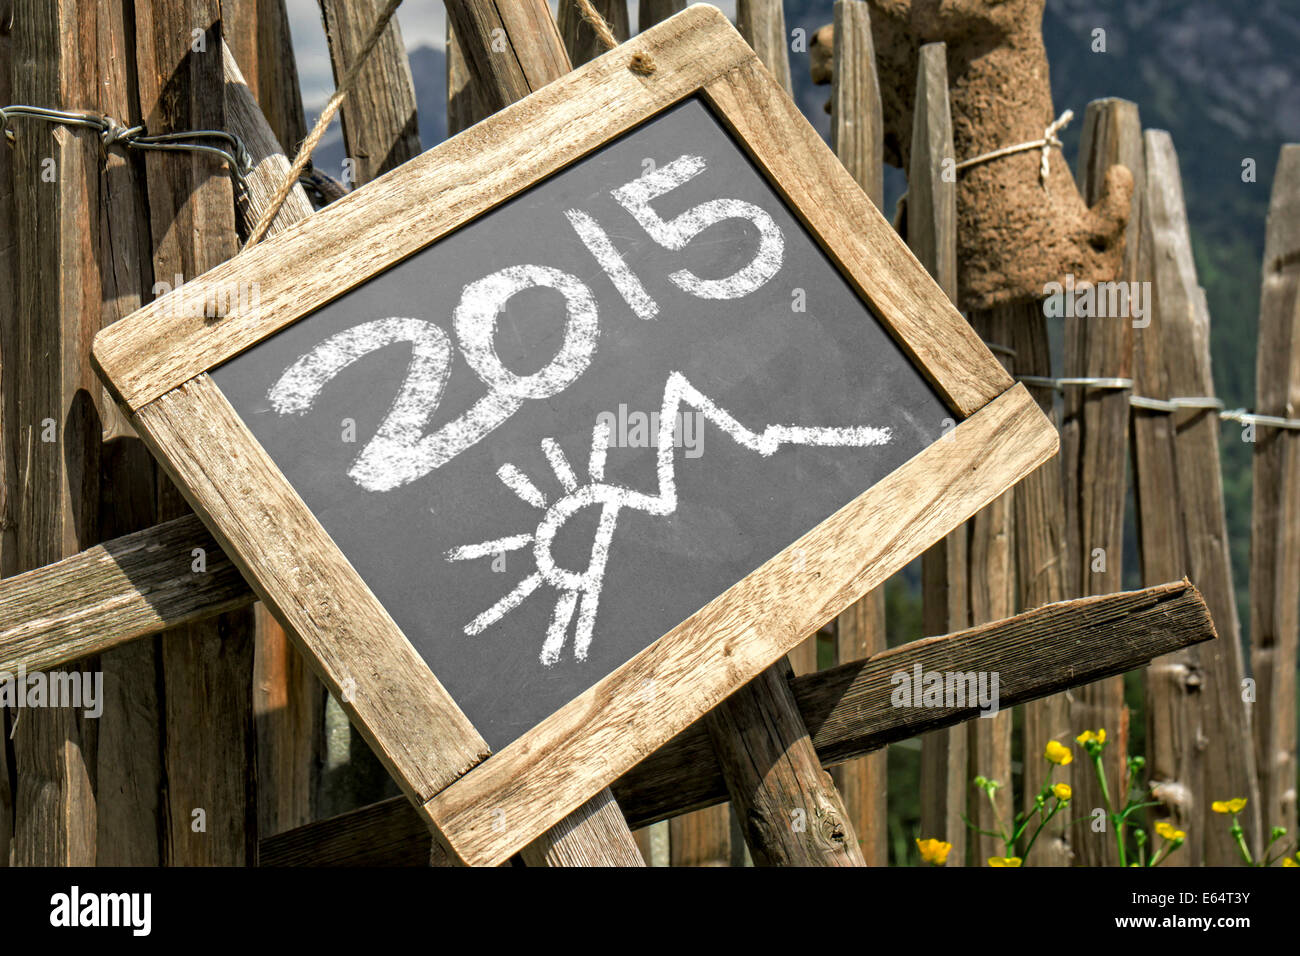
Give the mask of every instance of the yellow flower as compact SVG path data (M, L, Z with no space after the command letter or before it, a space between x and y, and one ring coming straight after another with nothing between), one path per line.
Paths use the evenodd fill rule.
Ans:
M1235 798L1227 801L1216 801L1212 803L1212 810L1217 813L1224 814L1235 814L1239 812L1247 805L1247 798Z
M1283 859L1282 863L1282 867L1300 867L1300 862L1298 862L1294 859L1288 857Z
M1166 821L1161 821L1156 823L1155 828L1158 834L1165 839L1170 841L1185 840L1186 836L1185 831L1179 830Z
M952 847L950 843L931 838L923 840L917 838L916 843L923 862L935 865L944 865L947 857Z
M1054 764L1063 766L1070 763L1073 758L1072 753L1068 747L1054 740L1048 742L1045 749L1044 756L1047 760Z
M1052 787L1052 791L1057 798L1063 802L1071 799L1072 795L1072 789L1068 784L1062 783L1057 783Z
M1021 857L990 857L987 864L991 867L1020 867L1022 863Z
M1099 744L1104 744L1106 739L1106 732L1104 728L1094 732L1089 730L1078 736L1076 740L1079 744L1084 745L1091 741L1095 741Z

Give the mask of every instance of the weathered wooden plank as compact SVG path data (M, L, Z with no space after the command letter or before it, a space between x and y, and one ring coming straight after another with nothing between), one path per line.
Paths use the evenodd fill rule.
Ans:
M238 611L162 636L161 661L164 707L163 759L166 784L165 861L173 865L240 864L251 862L256 844L255 736L252 711L254 627L251 611ZM150 130L226 129L224 53L218 0L162 0L135 8L136 55L141 113ZM198 154L149 152L146 158L149 209L154 243L153 263L157 276L193 278L226 261L238 251L231 176L222 162ZM166 481L158 482L158 517L166 521L189 510L180 493Z
M1296 833L1296 689L1298 614L1295 589L1300 577L1300 438L1295 431L1260 427L1255 432L1251 570L1251 663L1257 686L1257 705L1253 710L1261 796L1261 821L1268 826L1280 825ZM1258 347L1256 411L1261 414L1294 418L1300 415L1300 208L1300 144L1283 146L1274 179L1265 244Z
M243 73L254 100L259 105L276 140L287 150L295 151L307 134L296 61L285 0L221 0L224 37Z
M511 3L492 0L448 0L445 4L448 21L456 32L475 76L485 78L478 91L484 111L491 113L501 110L567 73L571 69L556 23L545 0L517 0Z
M967 580L969 591L970 623L979 624L1011 616L1015 608L1014 500L1021 490L1017 488L1001 495L968 522ZM996 715L968 723L968 767L965 783L978 774L1003 784L995 793L993 801L974 799L969 817L979 828L994 832L1000 828L993 816L993 804L1001 820L1011 819L1015 805L1012 778L1013 713L1003 706ZM1007 351L1015 307L997 307L987 311L974 312L969 316L974 329L987 342L1003 346L997 354L1009 366ZM982 864L989 856L1002 856L1005 851L999 840L983 835L969 834L975 863Z
M836 0L834 7L833 75L831 105L831 146L841 162L877 207L883 209L883 118L868 4L863 0Z
M478 104L475 84L465 61L465 55L449 18L446 25L447 121L448 137L453 136L472 125L485 115L484 109Z
M755 864L762 866L865 866L858 839L829 774L823 771L788 682L793 673L785 662L764 671L760 676L722 702L705 716L704 723Z
M1015 488L1014 496L1015 591L1019 607L1028 608L1062 600L1066 595L1065 560L1065 512L1060 458L1056 458L1043 465ZM1052 376L1052 361L1046 315L1041 300L999 306L1004 336L1001 341L1013 351L1012 367L1018 376ZM1067 744L1080 732L1072 729L1068 697L1063 695L1032 702L1023 708L1022 743L1026 762L1039 760L1049 740ZM1052 820L1036 842L1032 865L1069 866L1073 862L1068 816L1063 814ZM1029 386L1043 412L1055 422L1055 389ZM1052 780L1073 785L1075 766L1057 767ZM1022 808L1032 812L1037 783L1022 787Z
M1242 657L1228 553L1218 448L1219 418L1213 409L1188 410L1175 414L1134 409L1134 425L1139 516L1139 542L1144 578L1184 572L1202 589L1223 639L1212 646L1156 663L1148 672L1149 763L1157 797L1189 837L1184 863L1204 862L1227 866L1240 858L1230 835L1207 814L1209 801L1244 796L1249 802L1241 817L1248 845L1259 847L1258 793L1250 715L1242 698ZM1210 371L1208 314L1196 278L1177 159L1168 133L1148 129L1144 136L1146 177L1139 270L1151 284L1152 322L1135 334L1135 382L1141 395L1157 398L1213 396Z
M736 11L736 27L780 85L788 94L792 89L788 46L782 0L737 0Z
M12 382L14 378L16 305L15 295L0 296L0 580L17 570L16 535L17 523L18 475L15 452ZM14 204L12 159L14 151L6 147L0 150L0 276L14 276L17 268L17 248L14 224ZM0 712L0 868L9 865L14 819L10 771L13 759L7 714ZM11 103L11 83L13 0L0 0L0 102Z
M638 31L642 32L654 25L686 9L686 0L639 0L638 11Z
M593 687L429 801L423 809L458 854L472 864L496 864L514 852L518 833L550 825L599 790L604 772L624 773L650 750L715 706L740 682L752 679L816 628L914 558L934 539L941 536L1057 451L1057 437L1023 388L1018 385L954 429L949 440L936 442ZM646 685L674 686L682 673L691 673L696 690L689 703L644 696L633 689ZM494 831L488 806L504 812L510 820L530 819L529 825ZM599 754L601 771L591 770L593 754Z
M97 244L99 220L99 146L93 131L28 122L16 131L12 159L15 262L11 292L16 301L6 386L12 396L7 437L22 469L16 505L17 524L12 569L36 568L92 544L97 536L102 418L95 404L103 394L87 361L86 344L100 326L100 281ZM68 707L22 711L12 729L15 780L12 862L19 865L90 865L96 861L96 810L93 792L96 729ZM95 13L67 0L14 0L12 16L11 96L18 102L71 110L97 100L94 30Z
M1184 580L1138 591L1078 599L1028 611L1014 618L900 646L870 658L794 679L790 686L824 768L855 759L897 741L969 720L973 709L897 708L890 705L898 673L911 674L915 669L958 672L996 670L1002 675L999 689L1003 704L1008 707L1139 666L1154 657L1216 636L1203 599L1189 583ZM400 797L262 841L260 859L264 865L426 865L430 837L416 810ZM616 781L612 789L629 819L636 827L727 799L726 786L705 726L698 721Z
M952 157L954 148L944 44L926 44L922 49L918 67L905 228L908 245L951 302L956 303L956 183L942 175L944 161ZM967 827L963 819L967 802L967 729L959 727L934 732L922 739L921 776L921 824L924 837L943 839L952 844L947 866L965 865ZM970 624L967 572L967 527L959 526L922 556L923 630L928 635L954 632Z
M349 167L343 174L348 185L363 185L421 153L413 80L397 17L393 17L367 58L341 107L341 118ZM351 66L377 20L387 0L319 0L336 84Z
M1095 389L1071 386L1065 392L1062 432L1064 488L1066 509L1066 585L1073 596L1110 593L1122 587L1124 520L1131 389ZM1115 163L1126 166L1133 175L1134 187L1125 239L1125 259L1119 281L1136 281L1144 164L1138 105L1125 100L1105 99L1088 104L1080 143L1079 189L1088 206L1100 199L1106 170ZM1065 377L1132 378L1133 316L1080 316L1068 315L1065 320L1064 373ZM1072 694L1071 723L1076 730L1105 728L1111 742L1102 759L1113 791L1127 793L1128 716L1124 706L1124 684L1119 677L1081 687ZM1072 846L1080 866L1118 865L1118 856L1112 834L1095 834L1088 820L1078 820L1073 829ZM1090 808L1104 805L1094 773L1074 773L1075 805Z

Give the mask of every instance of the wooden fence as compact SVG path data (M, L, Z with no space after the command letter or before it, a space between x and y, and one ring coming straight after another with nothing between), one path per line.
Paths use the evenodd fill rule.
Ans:
M1139 700L1157 813L1188 835L1172 864L1232 864L1239 852L1209 802L1245 796L1245 841L1257 856L1272 825L1296 831L1296 680L1300 551L1300 439L1291 420L1300 401L1300 146L1285 147L1276 172L1263 270L1256 415L1238 418L1254 444L1249 673L1246 669L1229 564L1205 296L1197 283L1174 144L1164 132L1142 129L1136 104L1108 99L1087 105L1078 186L1091 203L1110 164L1126 165L1136 180L1122 277L1151 290L1148 317L1066 318L1062 378L1054 380L1047 315L1040 301L971 313L971 324L1060 425L1063 453L931 549L921 561L924 633L943 636L887 649L884 586L867 595L789 657L757 680L612 785L613 797L523 853L528 863L635 862L619 809L651 864L889 863L886 744L920 738L920 834L952 842L948 866L1002 855L999 841L967 830L1032 805L1044 746L1105 727L1107 777L1123 793L1130 719L1122 673L1145 667ZM105 674L105 713L93 723L62 709L0 712L0 860L18 864L422 864L443 859L414 811L393 789L273 619L130 431L89 366L91 336L149 301L173 276L192 278L230 257L263 211L307 131L283 0L0 0L0 102L91 110L151 129L230 130L254 160L240 204L219 165L189 154L104 152L94 130L11 121L13 149L0 148L0 300L0 671L97 668ZM447 0L448 128L452 135L603 52L593 26L566 0L556 22L544 0ZM953 130L944 44L920 48L903 232L910 248L955 303L958 298ZM397 20L391 21L341 108L350 187L370 181L419 153L414 86ZM868 2L836 0L831 71L832 148L877 207L884 203L882 109ZM999 716L972 720L971 709L891 709L890 675L914 667L1001 674ZM1033 863L1115 865L1115 842L1080 811L1045 833ZM794 60L779 0L738 0L737 26L788 91ZM346 74L383 6L382 0L321 0L334 76ZM791 830L784 814L795 794L812 800L848 843ZM1143 591L1121 593L1129 459ZM1103 802L1081 756L1055 778L1071 784L1077 809ZM640 0L640 29L683 10L683 0ZM299 187L273 222L272 234L313 213ZM595 0L619 41L631 33L623 0ZM991 804L971 784L976 773L1004 782ZM203 571L178 577L175 562Z

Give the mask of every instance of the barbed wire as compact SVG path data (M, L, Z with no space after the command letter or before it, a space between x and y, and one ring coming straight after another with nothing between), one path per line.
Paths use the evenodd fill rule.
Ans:
M0 128L11 145L16 141L9 121L17 117L34 119L53 124L93 129L99 132L101 143L105 152L114 146L150 151L184 151L204 153L218 157L227 164L234 182L241 193L247 194L246 176L252 169L252 156L238 136L223 130L196 130L149 135L143 125L127 126L107 115L90 111L66 111L20 104L0 107Z
M1189 397L1177 397L1162 399L1133 395L1128 398L1130 406L1149 411L1172 413L1188 409L1216 411L1221 420L1245 424L1289 430L1300 430L1300 419L1258 414L1242 409L1227 410L1222 400L1211 396ZM1023 375L1016 376L1017 380L1031 387L1050 388L1061 393L1068 387L1079 387L1108 390L1130 390L1134 384L1133 379L1098 377L1063 377L1059 378Z

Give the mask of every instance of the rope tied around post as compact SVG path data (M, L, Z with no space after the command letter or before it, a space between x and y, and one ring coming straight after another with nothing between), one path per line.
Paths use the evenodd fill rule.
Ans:
M1041 138L998 149L967 159L955 165L955 170L959 171L974 165L1021 152L1037 149L1041 149L1040 182L1045 187L1050 170L1049 165L1050 152L1052 148L1062 148L1063 144L1058 135L1059 131L1069 124L1073 118L1073 111L1067 108L1060 116L1046 127Z

